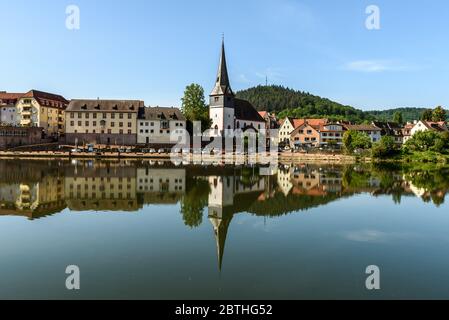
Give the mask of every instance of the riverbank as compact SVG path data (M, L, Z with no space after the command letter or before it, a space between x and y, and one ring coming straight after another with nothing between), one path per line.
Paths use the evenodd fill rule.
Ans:
M11 159L11 158L20 159L130 159L165 160L176 159L190 161L225 161L259 163L263 164L277 162L311 162L334 163L343 163L370 162L370 158L365 158L359 159L354 156L339 154L311 154L284 152L277 154L265 154L243 155L234 154L212 155L172 154L167 153L161 154L135 153L126 153L110 152L98 154L92 153L85 153L81 152L77 153L50 151L0 151L0 158Z

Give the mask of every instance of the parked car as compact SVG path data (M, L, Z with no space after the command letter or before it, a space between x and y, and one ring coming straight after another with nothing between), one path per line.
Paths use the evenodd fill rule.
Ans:
M181 153L182 150L179 148L173 148L172 151L172 153L179 154L177 153Z
M165 150L162 148L158 150L158 153L161 154L165 153Z
M73 149L70 151L73 153L77 153L81 152L81 149L77 148Z
M150 148L152 149L149 149L149 153L152 154L156 153L156 150L154 148Z

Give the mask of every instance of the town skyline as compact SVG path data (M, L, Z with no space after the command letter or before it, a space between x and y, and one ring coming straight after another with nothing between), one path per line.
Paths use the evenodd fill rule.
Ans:
M153 106L179 106L185 87L192 82L201 84L208 93L213 82L212 76L219 58L217 51L222 33L226 35L230 75L235 91L264 84L268 76L268 84L281 85L304 91L364 110L404 107L428 107L447 104L449 97L443 85L448 81L445 71L449 67L444 57L444 44L437 41L441 37L446 22L438 17L448 5L439 1L441 11L409 5L404 13L402 5L378 1L381 20L381 30L367 30L365 26L367 2L338 4L286 1L267 1L242 3L237 11L232 8L220 8L219 14L233 23L213 24L205 18L209 12L216 12L218 3L177 4L180 10L170 10L170 4L137 1L130 6L120 9L113 4L92 4L85 1L76 1L81 13L80 30L67 30L64 25L66 4L46 1L39 5L22 1L11 3L0 1L0 7L10 14L0 22L0 36L12 47L20 47L21 39L27 38L29 47L57 48L54 50L33 50L33 55L26 54L19 49L0 52L0 68L6 76L0 79L0 90L20 93L25 87L50 92L56 91L69 98L88 98L115 99L138 98ZM411 24L393 20L396 14L404 14L420 23ZM436 42L441 47L434 51Z

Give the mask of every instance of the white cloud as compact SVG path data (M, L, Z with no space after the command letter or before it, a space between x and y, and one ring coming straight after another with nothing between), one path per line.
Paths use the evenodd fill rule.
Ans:
M347 63L343 66L343 69L350 71L362 72L373 73L377 72L394 71L403 71L409 69L408 67L400 63L390 60L357 60L359 61L354 61Z

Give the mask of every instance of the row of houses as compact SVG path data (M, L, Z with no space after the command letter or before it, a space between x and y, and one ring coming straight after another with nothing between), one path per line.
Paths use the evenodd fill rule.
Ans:
M439 132L445 132L449 131L447 123L443 122L417 121L403 125L392 122L385 122L375 121L370 124L354 124L342 122L332 122L327 119L299 119L287 118L279 121L278 144L294 148L309 147L338 146L343 144L343 137L345 132L350 130L364 133L369 136L373 143L378 142L384 136L391 136L397 145L401 145L405 143L417 132L431 130Z
M74 99L69 101L62 96L35 90L24 93L14 93L0 92L0 147L33 144L46 140L52 140L70 144L87 143L113 145L160 144L168 144L173 143L171 137L173 133L181 135L186 127L186 119L178 108L170 107L146 107L143 101L137 100L90 100Z

